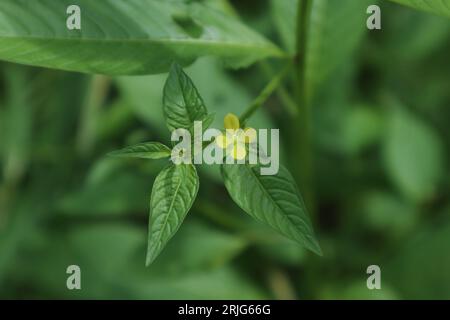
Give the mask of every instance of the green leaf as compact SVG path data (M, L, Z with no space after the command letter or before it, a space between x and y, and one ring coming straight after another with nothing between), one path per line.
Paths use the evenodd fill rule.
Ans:
M439 15L450 17L450 0L395 0L391 0L391 1L420 10L433 13Z
M203 100L194 84L187 74L182 69L178 64L174 64L171 69L169 76L164 87L163 102L163 107L166 123L170 131L183 128L188 130L192 128L194 124L194 121L202 121L207 115L207 110L203 101Z
M215 119L215 113L212 113L207 115L201 120L202 122L202 129L205 130L209 128L213 123Z
M155 159L159 159L166 158L171 156L171 149L163 144L156 142L145 142L147 143L142 143L132 146L127 147L120 150L114 151L108 154L108 155L112 157L125 158L132 158Z
M322 255L321 250L316 238L310 221L308 217L306 208L295 183L291 175L282 165L277 175L271 176L266 176L260 175L260 166L252 166L245 164L226 164L222 166L222 175L224 179L225 185L231 197L244 211L256 219L267 224L285 236L304 246L317 254Z
M166 1L148 0L135 0L123 1L105 0L101 1L79 0L1 0L0 5L0 60L71 71L117 75L124 74L152 74L166 72L175 60L186 66L199 57L210 55L221 57L226 63L234 67L246 66L264 58L284 55L279 49L267 40L241 23L236 19L206 6L196 3L185 4ZM81 30L69 30L66 26L66 11L69 5L78 5L81 9Z
M174 236L194 202L199 186L199 179L194 165L175 165L171 164L158 175L154 183L150 203L150 217L148 243L147 260L146 265L150 265L156 258L170 239Z
M384 145L384 161L391 179L402 192L413 201L421 201L426 200L433 196L443 174L443 145L438 135L427 124L405 110L398 106L391 110L389 117Z
M366 23L367 16L366 11L368 6L377 1L371 0L342 0L338 1L320 0L315 0L311 2L311 15L307 30L307 38L303 54L305 55L305 79L307 95L312 97L320 84L328 78L333 71L343 63L346 59L350 59L367 30ZM291 14L296 14L293 9Z

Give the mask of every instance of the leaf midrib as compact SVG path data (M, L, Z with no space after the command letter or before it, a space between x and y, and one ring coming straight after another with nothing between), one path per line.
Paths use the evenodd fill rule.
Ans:
M185 104L184 109L186 109L186 114L188 118L191 125L193 125L193 124L196 119L195 120L195 115L191 114L190 110L195 108L194 105L189 104L188 101L185 90L183 90L183 86L182 84L181 77L177 74L177 79L179 87L183 97L184 103ZM185 77L187 82L192 86L191 90L194 90L196 94L195 94L199 99L204 110L202 111L206 111L206 108L204 104L203 100L200 96L197 89L192 81L191 81L185 73L184 75L182 69L177 72L181 72L181 76Z
M236 42L201 39L203 40L185 38L175 39L177 38L144 39L146 38L138 39L131 39L127 38L113 39L83 38L46 37L36 36L16 36L0 35L0 40L5 39L31 40L63 42L89 42L112 43L121 43L125 42L146 44L147 43L162 43L206 46L211 45L216 45L219 47L236 47L236 49L241 49L244 47L250 49L264 48L278 56L283 56L287 55L280 49L271 43L262 44L243 42Z
M169 217L174 205L176 197L178 193L182 183L182 179L180 178L175 191L173 197L171 201L170 206L162 227L161 230L164 230L167 224ZM161 241L162 234L163 232L161 231L157 239L156 244L160 245L159 244ZM176 168L175 169L176 171Z
M287 219L291 224L295 226L295 223L288 217L290 216L286 214L285 210L282 209L276 202L273 198L267 191L264 186L258 178L257 176L252 169L253 168L250 168L246 165L245 164L246 169L250 171L253 176L261 187L263 191L269 198L278 209L279 210L283 213L284 213L283 217Z

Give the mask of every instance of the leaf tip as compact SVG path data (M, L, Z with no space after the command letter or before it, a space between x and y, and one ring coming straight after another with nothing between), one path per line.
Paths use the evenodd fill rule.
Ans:
M308 247L311 251L321 257L323 257L323 252L317 240L315 240L311 242L311 243Z
M152 250L149 250L147 253L146 259L145 266L148 267L155 261L158 255L159 254L154 254L156 253Z

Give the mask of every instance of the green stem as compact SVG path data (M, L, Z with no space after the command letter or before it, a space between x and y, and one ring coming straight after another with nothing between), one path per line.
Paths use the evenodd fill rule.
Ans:
M288 73L291 69L291 64L289 63L283 70L270 81L260 94L250 105L244 112L240 118L241 125L245 125L246 121L262 106L273 93L281 84L283 79Z
M281 85L277 88L276 93L282 104L290 115L297 115L298 111L297 109L297 105L295 101L292 97L289 92L283 84L279 84ZM270 79L272 79L274 73L270 65L267 61L262 61L260 64L262 72Z
M308 37L308 28L310 21L312 6L312 0L300 0L298 7L297 28L297 41L296 78L297 85L296 88L298 115L292 118L292 131L291 135L294 140L291 142L293 152L292 161L293 173L304 196L306 204L312 214L314 211L314 198L312 178L312 173L313 169L312 162L311 131L310 99L307 88L305 76L306 66L306 53Z

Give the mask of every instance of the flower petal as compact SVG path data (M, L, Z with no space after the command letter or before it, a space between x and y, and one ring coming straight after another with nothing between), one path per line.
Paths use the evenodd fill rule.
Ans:
M240 126L239 118L235 115L231 113L230 113L226 115L224 119L224 125L225 129L237 130L241 127Z
M241 160L245 159L247 152L244 144L236 142L234 145L232 157L237 160Z
M255 141L256 141L257 137L257 133L255 129L253 128L246 128L244 131L245 143L251 143Z
M227 135L223 134L221 134L217 136L216 135L215 142L220 148L225 149L232 143L232 139Z

